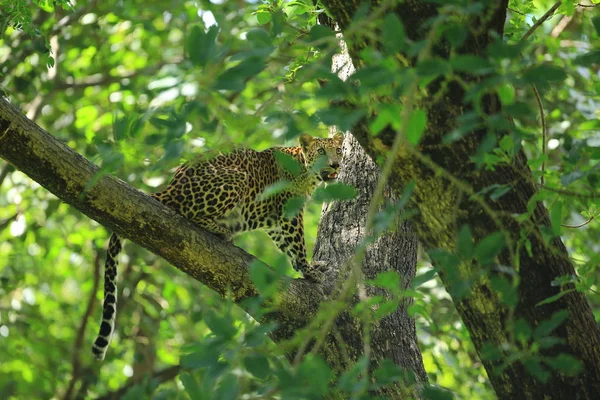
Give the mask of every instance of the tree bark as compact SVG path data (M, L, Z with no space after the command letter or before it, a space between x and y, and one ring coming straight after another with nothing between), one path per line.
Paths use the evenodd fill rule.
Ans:
M313 258L317 260L329 260L334 267L342 266L355 255L366 234L366 219L378 179L381 175L381 170L368 156L353 137L347 132L344 144L344 162L338 176L338 181L355 187L358 192L357 197L350 201L329 203L324 206ZM384 358L390 360L404 370L412 372L416 385L411 388L407 380L401 384L407 386L386 387L375 394L389 398L409 398L418 397L418 388L427 381L427 377L418 344L414 319L408 315L407 309L412 303L412 298L405 298L394 312L373 324L369 345L372 352L370 369L375 369ZM381 236L367 247L362 267L366 279L374 279L380 272L395 271L401 276L402 288L406 289L415 276L416 270L418 243L415 233L407 221L402 222L398 221L389 232ZM333 59L332 71L345 81L354 71L352 62L342 41L342 53L337 55ZM360 334L342 332L342 337L347 340L355 340L356 344L350 348L363 350L364 346L364 337ZM384 290L370 286L366 290L367 296L390 296ZM397 199L390 190L386 190L384 195L385 205L395 202ZM352 318L346 313L342 313L339 319L346 320ZM349 355L356 361L362 352ZM333 275L339 277L340 271L336 270ZM342 326L352 326L355 324L342 324Z
M551 358L566 352L582 362L582 371L575 378L556 373L544 384L527 371L524 360L519 359L499 369L503 360L482 359L496 393L500 399L528 398L561 399L567 398L594 399L600 392L600 331L587 301L582 293L570 292L552 303L536 306L541 301L558 294L562 290L551 283L558 277L576 275L560 237L546 241L541 233L544 228L550 226L548 212L540 202L535 203L534 212L524 221L515 219L512 215L528 215L528 206L538 189L531 175L525 154L521 150L510 164L498 165L493 171L477 168L471 160L486 134L486 129L475 130L461 139L449 144L442 143L442 138L458 125L457 117L470 110L464 99L464 89L450 81L444 90L439 78L428 86L430 97L418 99L427 112L429 123L419 149L403 148L395 160L390 183L398 195L409 181L416 183L410 203L418 212L414 220L416 231L425 248L454 252L458 230L465 225L470 226L476 243L486 236L500 230L509 246L499 256L499 264L512 267L516 275L518 302L514 309L510 309L490 283L492 277L511 280L511 276L483 268L478 262L461 263L453 270L440 265L440 275L470 333L478 353L482 355L487 346L501 350L505 345L516 346L513 336L514 322L521 319L534 329L560 311L567 310L570 317L551 334L560 339L560 344L539 350L539 357ZM483 55L491 39L490 31L502 35L507 3L489 1L480 15L463 21L471 28L460 54ZM407 0L385 11L396 13L403 23L407 34L413 41L424 40L430 25L424 23L439 13L439 4ZM353 129L354 136L373 159L386 158L397 134L393 129L385 129L374 137L369 131L369 120L363 119ZM324 4L344 32L350 27L359 2L352 1L324 0ZM481 190L495 184L508 185L511 190L499 199L493 200L477 195ZM449 58L448 45L442 37L431 48L436 57ZM495 96L486 96L481 107L490 114L499 112L499 103ZM360 65L359 51L369 44L358 39L351 42L350 52L356 65ZM457 295L456 284L467 281L470 287L467 296ZM531 256L524 245L515 247L514 243L521 243L521 232L531 244ZM480 77L464 76L465 81L476 83ZM410 55L402 54L402 58L416 62ZM382 5L373 1L373 9Z

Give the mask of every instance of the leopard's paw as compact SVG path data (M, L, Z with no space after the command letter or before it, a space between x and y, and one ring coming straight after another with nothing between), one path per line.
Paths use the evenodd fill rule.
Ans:
M323 261L314 261L306 267L303 271L304 279L317 283L322 282L325 278L326 273L330 270L327 262Z

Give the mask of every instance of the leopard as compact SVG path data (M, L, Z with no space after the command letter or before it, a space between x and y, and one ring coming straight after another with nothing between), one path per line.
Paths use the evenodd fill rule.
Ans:
M293 198L307 199L321 183L336 181L342 160L344 135L338 132L331 138L314 137L305 133L299 136L299 146L287 147L273 147L262 151L240 148L228 153L218 153L211 156L201 155L179 167L170 183L163 191L151 194L153 198L204 229L226 241L231 241L234 235L244 231L263 230L289 259L294 269L302 273L304 279L312 283L321 282L329 269L324 261L307 262L303 220L303 206L291 215L285 204ZM100 361L104 359L114 332L117 307L117 257L122 249L122 240L116 233L112 233L109 240L105 265L103 310L99 333L92 347L93 356ZM269 188L275 189L268 196Z

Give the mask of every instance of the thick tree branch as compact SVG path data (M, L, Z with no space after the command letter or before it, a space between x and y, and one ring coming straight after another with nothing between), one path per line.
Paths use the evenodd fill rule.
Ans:
M228 293L237 302L259 295L249 276L249 267L256 259L244 251L217 238L133 187L114 177L101 174L99 168L47 133L25 117L5 99L0 99L0 156L66 202L113 231L139 244L165 259L182 271L224 296ZM281 325L274 337L279 340L293 334L297 328L303 326L316 312L323 295L319 287L301 279L292 281L287 290L280 293L277 312L269 316Z

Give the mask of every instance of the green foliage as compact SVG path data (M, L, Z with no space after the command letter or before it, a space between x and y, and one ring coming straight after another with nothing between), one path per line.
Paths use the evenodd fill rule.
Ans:
M442 8L443 12L423 26L434 29L433 42L443 38L448 58L422 56L429 43L415 41L393 12L372 20L363 8L348 31L348 41L366 40L359 70L346 83L330 72L331 58L339 50L334 31L315 22L326 11L311 1L222 2L149 0L89 2L4 0L0 5L0 81L3 89L33 120L103 169L150 194L164 187L174 167L200 153L208 155L242 145L260 150L277 145L295 145L300 132L324 136L328 124L345 131L368 116L371 135L406 132L407 147L426 146L430 118L418 102L404 121L402 101L414 83L419 99L439 100L449 85L466 93L465 113L442 134L442 143L454 143L477 129L486 136L467 168L498 169L510 164L521 149L526 152L535 181L547 187L532 197L527 214L507 216L520 222L530 220L539 201L550 209L550 222L540 230L546 242L561 237L577 267L577 275L555 277L556 294L538 302L537 307L549 307L570 293L599 290L600 203L596 194L600 181L600 75L600 18L566 0L553 18L545 22L525 41L523 36L554 2L511 0L503 38L497 38L480 56L462 53L471 28L464 22L481 12L481 3L457 1ZM101 296L93 284L97 263L103 260L107 232L39 187L20 172L9 172L0 184L0 392L7 398L63 398L71 381L83 397L98 397L140 379L122 398L208 399L261 398L306 399L341 395L367 398L369 390L400 382L405 385L407 372L385 359L367 376L367 359L360 358L338 377L323 358L310 353L295 365L285 360L285 350L274 345L267 335L278 327L253 321L247 314L138 246L128 246L122 269L118 330L105 364L98 366L88 357L89 345L99 325L94 313L86 317L88 299L98 304ZM449 296L467 297L475 284L483 281L510 311L505 333L508 341L500 346L487 345L481 357L506 366L520 361L528 373L546 382L556 373L575 377L584 366L571 355L557 351L549 358L539 352L562 344L555 334L568 316L559 311L535 326L512 316L519 301L518 258L503 266L498 257L523 247L534 257L526 230L509 242L504 228L486 237L467 224L458 228L444 249L426 249L409 289L403 290L400 275L387 271L366 283L387 293L357 304L352 312L378 320L394 312L402 299L410 296L425 366L432 385L423 389L422 398L494 399L480 360ZM280 278L293 272L285 259L262 233L237 236L235 242L275 268L253 265L249 273L261 296L245 304L263 316L276 304ZM293 198L284 207L290 218L306 205L308 248L312 250L321 203L356 199L357 190L339 182L320 188L311 199ZM372 242L398 218L410 218L416 211L405 209L416 185L412 182L398 202L387 205L375 215ZM511 182L502 182L461 194L470 201L494 205L499 199L515 195ZM183 371L160 385L156 371L180 363ZM493 93L503 110L491 115L480 106ZM298 164L284 153L277 158L293 177L299 172ZM278 182L260 195L265 199L289 187L290 182ZM474 262L481 267L478 276L465 275L463 266ZM598 321L600 316L599 296L587 296ZM436 275L444 270L450 284L446 291ZM400 50L415 58L415 65L397 54ZM533 84L540 94L545 130ZM345 101L359 105L358 111L345 108ZM78 330L84 320L86 324L80 341ZM446 78L437 92L430 89Z

